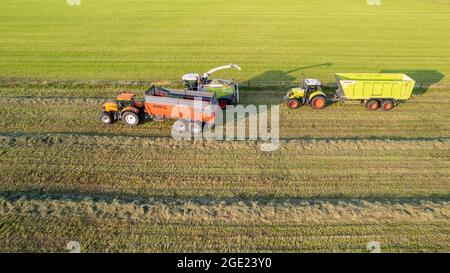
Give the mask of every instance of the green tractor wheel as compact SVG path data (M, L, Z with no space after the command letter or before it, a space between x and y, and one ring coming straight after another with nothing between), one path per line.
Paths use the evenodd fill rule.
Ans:
M227 105L229 105L230 104L228 100L226 99L219 99L218 102L219 106L222 110L226 109Z
M317 96L316 96L311 100L310 105L312 108L317 110L322 109L326 106L326 98L324 96L320 95L319 95Z
M288 108L292 109L296 109L300 107L300 105L301 105L299 100L297 99L289 99L287 103Z

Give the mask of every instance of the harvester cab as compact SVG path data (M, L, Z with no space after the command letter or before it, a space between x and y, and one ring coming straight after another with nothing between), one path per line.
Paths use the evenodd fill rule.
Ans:
M326 95L322 89L322 85L320 81L316 79L304 79L301 83L300 87L289 89L283 100L287 101L287 105L290 109L294 109L298 108L303 105L309 104L312 108L317 109L323 109L326 105Z
M185 85L185 89L191 91L195 91L210 92L215 93L216 97L218 100L219 106L223 109L225 109L227 105L239 103L239 86L231 80L215 79L210 78L213 73L223 70L233 68L241 71L241 67L235 64L230 64L228 65L220 66L212 69L205 73L201 76L196 73L191 73L183 75L182 79Z
M102 105L102 111L100 115L100 121L104 124L111 124L118 120L122 120L126 124L130 126L134 126L138 125L140 120L143 116L144 112L143 103L135 98L135 95L131 93L120 93L117 97L113 102L107 102Z

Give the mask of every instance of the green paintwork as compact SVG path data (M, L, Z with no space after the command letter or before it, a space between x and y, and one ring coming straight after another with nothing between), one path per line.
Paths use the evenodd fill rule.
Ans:
M335 75L339 88L343 91L345 99L354 100L366 100L372 98L380 98L402 100L406 100L410 98L415 84L414 80L404 74L390 73L339 73Z
M215 93L217 99L224 98L225 98L229 99L233 97L234 93L233 87L231 86L223 86L221 87L207 87L207 92L211 92Z
M310 101L315 97L319 95L326 97L326 94L324 92L320 91L316 91L314 92L309 95L309 99Z
M293 93L289 96L287 96L291 99L298 99L303 97L305 93L305 90L299 87L297 88L293 88L288 91L288 95L289 94L292 92Z
M288 94L288 98L293 99L299 99L304 97L305 95L305 90L299 87L297 88L293 88L289 90ZM312 93L308 96L308 97L309 100L313 100L311 99L318 95L326 96L324 92L320 91L316 91Z

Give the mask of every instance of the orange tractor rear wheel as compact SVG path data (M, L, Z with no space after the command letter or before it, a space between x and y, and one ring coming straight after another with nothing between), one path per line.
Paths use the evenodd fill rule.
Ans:
M129 111L128 111L122 114L122 121L126 124L130 126L137 126L139 123L139 118L137 114L133 112Z

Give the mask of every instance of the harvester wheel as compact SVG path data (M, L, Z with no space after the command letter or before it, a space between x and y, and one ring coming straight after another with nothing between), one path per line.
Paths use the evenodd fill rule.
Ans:
M389 111L393 109L394 108L394 104L393 101L389 100L384 100L386 101L383 101L381 105L381 109L384 111Z
M218 102L219 106L222 110L226 109L226 107L229 103L229 101L225 99L220 99Z
M202 133L203 129L202 123L197 121L195 121L190 123L189 130L194 136L196 135L200 135Z
M290 99L287 103L288 108L292 109L296 109L300 107L300 103L299 100L295 99Z
M129 111L127 112L125 112L122 116L122 121L126 124L130 126L135 126L139 124L139 119L138 115L133 112Z
M377 110L378 109L380 105L378 100L368 100L366 104L366 108L371 111Z
M101 122L104 124L112 124L113 119L112 118L110 114L106 112L102 112L99 117Z
M326 105L326 101L325 97L318 95L320 96L316 96L312 99L310 104L312 108L318 110L323 109Z

